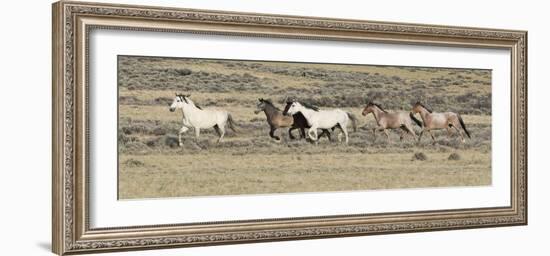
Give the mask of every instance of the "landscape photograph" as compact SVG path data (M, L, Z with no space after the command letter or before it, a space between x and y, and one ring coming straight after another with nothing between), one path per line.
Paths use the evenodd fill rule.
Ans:
M458 187L491 185L491 97L492 85L491 70L479 69L435 67L387 66L365 64L285 62L254 60L236 60L119 55L118 60L118 196L119 200L180 197L247 195L287 193L353 191Z

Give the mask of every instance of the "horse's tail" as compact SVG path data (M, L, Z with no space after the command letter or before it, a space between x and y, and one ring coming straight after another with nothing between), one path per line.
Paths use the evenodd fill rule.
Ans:
M469 138L471 138L469 131L467 130L465 124L463 120L459 114L457 114L459 121L463 129L468 137Z
M353 131L356 132L357 130L357 118L352 113L346 112L346 113L352 122Z
M420 127L422 127L422 122L418 119L416 118L412 112L411 111L409 115L412 120Z
M233 132L237 133L237 131L235 127L236 123L235 125L234 119L233 119L231 114L229 112L228 115L228 120L227 118L229 127Z

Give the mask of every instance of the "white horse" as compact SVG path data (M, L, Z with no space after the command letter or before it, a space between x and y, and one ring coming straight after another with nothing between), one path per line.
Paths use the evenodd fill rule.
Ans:
M229 112L222 110L204 110L194 104L189 95L176 94L176 95L170 107L170 111L173 112L177 109L182 109L183 113L183 125L179 132L179 145L183 147L182 134L189 130L193 126L195 133L196 140L199 138L201 128L211 128L213 127L219 136L218 143L222 141L225 134L225 125L228 124L230 129L236 132L233 119Z
M308 131L308 135L313 141L317 142L318 138L317 129L329 129L337 126L342 132L337 135L340 143L342 134L343 133L345 136L345 141L347 145L349 139L348 136L347 125L351 119L354 131L356 131L356 122L357 120L352 114L339 109L331 110L320 110L315 107L299 103L295 101L290 105L285 114L289 114L293 115L299 112L303 114L310 126L311 126Z

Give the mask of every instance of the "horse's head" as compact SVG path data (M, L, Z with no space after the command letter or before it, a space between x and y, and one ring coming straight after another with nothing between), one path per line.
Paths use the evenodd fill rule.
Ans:
M362 113L363 116L365 116L369 114L369 113L382 112L387 113L387 111L383 109L380 105L373 102L368 102L367 105L364 109Z
M179 108L183 108L187 103L188 105L189 100L188 98L190 95L177 94L176 92L176 95L171 105L169 110L172 112Z
M421 110L421 104L420 102L416 102L413 106L411 110L411 112L415 114L420 112Z
M262 98L258 99L259 103L256 105L257 107L256 111L255 109L254 112L256 114L257 114L265 110L266 104L266 100L265 100Z
M362 112L362 115L365 116L374 111L374 104L370 102L365 106L365 107Z
M285 115L288 115L288 111L290 107L294 101L289 100L287 99L289 98L285 99L286 103L286 105L283 111L284 116Z
M304 108L299 102L295 101L293 102L287 102L287 106L286 106L284 111L283 114L286 115L293 115L299 112Z

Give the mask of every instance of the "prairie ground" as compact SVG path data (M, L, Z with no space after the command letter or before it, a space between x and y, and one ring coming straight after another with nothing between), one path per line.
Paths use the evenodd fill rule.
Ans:
M195 196L304 192L491 185L491 71L485 70L380 66L291 63L120 56L118 62L119 110L119 199ZM323 109L339 108L353 113L359 120L357 132L351 132L349 145L338 144L335 133L332 141L322 138L317 146L303 140L290 140L285 129L277 130L276 134L282 137L282 141L276 142L268 136L269 129L264 113L254 114L258 98L269 98L281 109L287 96L315 105ZM390 111L410 111L412 102L421 101L437 112L453 111L461 114L473 138L462 144L457 134L447 137L446 131L435 132L437 143L433 146L428 135L419 143L408 137L399 142L399 132L390 131L390 142L380 133L374 138L371 130L376 124L372 116L360 116L366 100L375 101ZM224 142L217 144L213 129L201 130L201 137L195 141L192 130L185 134L183 147L178 146L177 133L181 126L182 112L168 112L168 107L176 92L191 94L191 98L204 108L224 109L230 112L238 125L236 133L229 131Z

